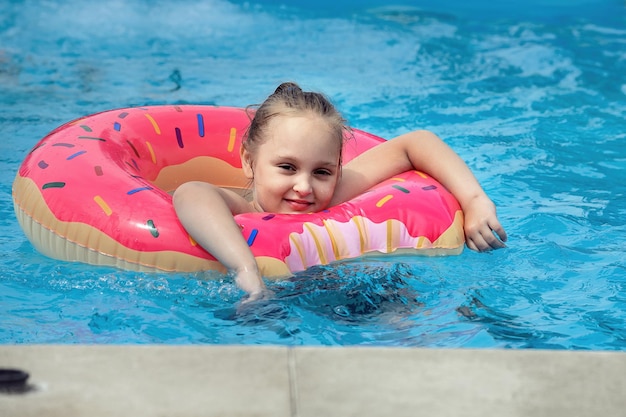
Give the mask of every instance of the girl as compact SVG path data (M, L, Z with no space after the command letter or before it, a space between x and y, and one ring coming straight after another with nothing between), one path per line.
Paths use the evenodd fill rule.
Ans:
M471 250L485 251L504 247L507 236L497 217L495 206L482 189L470 170L457 154L433 133L426 131L416 131L399 136L375 147L342 166L342 150L344 133L347 129L343 118L325 96L314 92L305 92L295 83L283 83L261 105L256 112L240 150L243 172L253 185L251 202L233 192L202 182L190 182L182 185L174 192L173 203L182 224L193 238L234 274L237 285L250 294L249 300L259 298L265 289L257 264L233 217L237 214L255 211L279 213L300 213L315 212L351 199L378 183L400 173L413 169L423 171L435 178L457 198L464 212L466 243Z

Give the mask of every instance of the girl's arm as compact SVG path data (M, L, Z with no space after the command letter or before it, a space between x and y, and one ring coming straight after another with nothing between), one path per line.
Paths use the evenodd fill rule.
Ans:
M174 207L181 223L195 241L212 255L230 271L234 272L237 285L249 294L252 299L259 297L265 289L256 261L232 215L251 211L250 204L242 197L233 192L219 188L208 183L194 181L183 184L176 189L173 198Z
M399 136L373 148L346 164L343 170L341 180L331 204L337 204L354 197L380 182L400 173L413 169L424 171L436 179L454 195L461 205L465 216L464 227L467 246L472 250L483 251L505 247L507 236L497 217L495 205L488 197L464 161L447 145L432 132L421 130Z

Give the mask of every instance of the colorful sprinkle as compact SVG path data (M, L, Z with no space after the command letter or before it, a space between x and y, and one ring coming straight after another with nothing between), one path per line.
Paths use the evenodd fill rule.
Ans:
M205 131L203 115L201 114L197 114L198 130L200 138L205 136Z
M62 188L67 184L64 182L49 182L51 183L47 183L42 186L42 189L55 188Z
M149 120L153 127L153 128L158 135L162 134L161 133L161 131L158 125L155 120L154 120L150 114L145 113L145 117Z
M85 125L80 125L81 128L87 132L92 132L92 130L89 126Z
M392 188L394 188L404 193L409 193L411 192L407 189L397 185L392 185Z
M156 156L151 144L149 144L151 143L146 141L146 145L148 149L151 156L151 159L154 164L156 164L157 160L156 161Z
M376 203L376 207L379 208L383 206L385 204L391 199L393 198L393 195L387 195L381 199Z
M118 122L114 122L114 130L119 131L121 130L121 124Z
M262 216L262 220L266 221L269 220L270 220L275 217L275 214L269 214L267 215L263 217Z
M422 189L426 191L438 189L437 188L435 185L430 185L428 186L422 187Z
M107 140L106 139L98 137L84 136L78 136L78 139L94 140L103 141L103 142Z
M31 154L37 150L45 145L46 144L39 144L37 145L30 150L29 154Z
M131 148L137 157L140 158L140 156L137 150L133 144L128 140L126 141L127 143Z
M175 132L177 140L178 145L180 148L184 148L184 145L181 132L179 128L177 126L175 129Z
M153 221L154 220L148 220L147 223L146 223L153 237L157 238L159 237L159 233Z
M95 173L97 176L101 176L103 175L103 171L101 166L95 166L94 169Z
M230 131L230 136L227 150L229 151L227 152L232 152L234 148L236 138L236 134L237 132L236 128L231 128Z
M118 118L123 119L127 116L128 116L129 113L127 112L123 112L119 114L118 117Z
M71 148L75 146L74 144L66 143L56 143L51 146L55 146Z
M420 171L415 170L414 172L421 177L425 179L428 178L428 177L429 176L424 173Z
M133 165L134 168L138 171L140 171L140 169L137 163L134 159L131 159L131 161Z
M83 150L78 152L77 152L67 157L66 160L71 160L77 157L86 153L88 151Z
M76 119L66 124L69 126L73 126L86 119L86 117L83 117Z
M42 160L38 162L38 164L39 168L44 169L46 169L49 165L49 164Z
M130 190L127 193L127 195L132 195L142 191L151 190L154 188L147 186L144 187L141 187Z
M258 230L257 229L253 229L250 234L247 240L247 242L248 246L252 246L258 234Z
M107 216L110 216L113 212L109 205L105 202L101 196L98 195L94 197L94 201L98 204Z
M183 112L182 108L178 106L174 106L175 111L179 112Z

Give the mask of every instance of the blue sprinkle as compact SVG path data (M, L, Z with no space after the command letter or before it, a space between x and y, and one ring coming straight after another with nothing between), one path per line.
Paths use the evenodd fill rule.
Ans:
M137 193L141 191L150 190L152 190L152 187L151 187L145 186L147 187L141 187L133 189L127 192L127 195L131 195Z
M405 188L398 185L392 185L392 188L394 188L404 193L410 193L410 191Z
M84 150L81 151L77 152L76 153L71 155L66 158L66 160L70 160L83 154L87 152Z
M258 231L257 229L253 229L250 234L247 241L248 246L252 246L256 237L257 237Z
M202 114L197 114L198 128L199 135L200 137L204 137L205 135L205 130L203 116Z
M178 145L180 148L184 148L184 144L182 139L182 135L180 130L177 126L177 128L175 128L176 137L177 139Z
M114 130L119 131L121 130L121 126L120 123L116 122L114 124Z

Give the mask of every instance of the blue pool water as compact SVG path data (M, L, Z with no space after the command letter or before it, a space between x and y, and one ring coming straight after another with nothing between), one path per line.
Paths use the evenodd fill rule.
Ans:
M350 345L626 350L626 6L622 0L434 1L301 1L149 0L96 2L27 0L0 2L0 334L0 343L108 343ZM443 137L468 163L496 204L510 238L508 248L484 255L469 251L447 258L389 257L315 268L284 281L268 283L277 298L249 309L239 304L242 294L227 277L180 274L144 274L51 260L37 253L19 230L13 211L11 184L23 157L42 136L67 120L106 109L140 105L193 103L241 106L259 102L285 79L328 94L354 126L388 138L415 128L428 128Z

